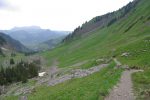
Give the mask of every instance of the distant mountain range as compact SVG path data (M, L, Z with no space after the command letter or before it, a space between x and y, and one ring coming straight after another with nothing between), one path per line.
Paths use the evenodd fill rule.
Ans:
M47 29L43 29L38 26L30 26L26 27L14 27L13 29L9 30L3 30L1 31L7 34L13 38L19 41L26 46L30 48L36 50L34 49L38 49L38 45L45 43L46 41L58 39L58 38L62 39L62 37L64 37L70 32L66 31L54 31ZM48 48L51 48L51 46L50 44Z

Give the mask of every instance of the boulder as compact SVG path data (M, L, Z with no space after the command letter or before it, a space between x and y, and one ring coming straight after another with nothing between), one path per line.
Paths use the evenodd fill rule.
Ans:
M129 54L128 52L125 52L121 54L122 57L126 57L130 55Z

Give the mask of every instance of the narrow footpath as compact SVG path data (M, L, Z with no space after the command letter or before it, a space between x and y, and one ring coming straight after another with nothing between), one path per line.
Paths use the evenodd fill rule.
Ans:
M118 84L116 84L118 85L114 87L112 91L110 91L110 94L104 99L107 100L135 100L135 97L133 91L133 87L132 89L133 85L132 82L131 75L136 72L143 71L141 70L136 70L132 69L130 70L126 70L124 71ZM122 65L115 57L114 60L116 62L117 66L121 67Z
M131 76L132 73L140 71L141 70L127 70L123 72L121 79L118 85L114 87L112 91L110 92L109 96L104 99L106 100L135 100L135 98L133 92L132 85L133 87L132 83Z

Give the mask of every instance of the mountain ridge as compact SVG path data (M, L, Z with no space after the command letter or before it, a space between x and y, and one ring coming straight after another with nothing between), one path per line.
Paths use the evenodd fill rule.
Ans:
M9 36L1 32L0 33L0 37L4 39L2 40L5 41L0 43L2 43L1 47L4 47L8 49L14 50L18 52L22 52L25 53L23 52L28 52L32 51L24 46L24 45L19 42L20 41L15 40Z
M31 49L35 50L35 46L39 45L41 43L52 39L56 39L57 38L66 36L69 32L67 31L53 31L49 29L43 29L37 26L28 26L24 27L16 27L10 30L2 30L2 32L3 32L15 39L19 41L26 46Z
M135 8L141 0L134 0L133 2L129 2L129 3L118 10L112 12L99 16L97 16L91 19L91 20L87 22L87 21L80 26L79 26L70 34L62 41L65 41L70 40L75 38L76 36L79 37L83 35L85 35L89 33L91 33L92 30L95 30L101 28L108 27L112 24L121 19L127 16L129 12Z

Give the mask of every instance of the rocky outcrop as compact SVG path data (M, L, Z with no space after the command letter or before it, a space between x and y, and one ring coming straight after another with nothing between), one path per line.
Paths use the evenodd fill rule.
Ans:
M57 84L61 83L67 80L69 80L75 78L81 78L92 74L99 71L100 69L107 66L109 64L102 64L98 66L97 66L87 69L76 69L71 71L71 74L66 74L57 78L50 80L48 83L49 86L53 86Z

